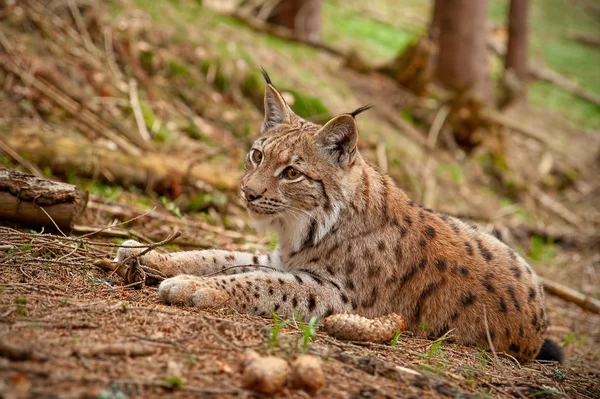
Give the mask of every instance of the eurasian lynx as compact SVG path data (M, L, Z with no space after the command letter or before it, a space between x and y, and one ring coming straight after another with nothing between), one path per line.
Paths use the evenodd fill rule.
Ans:
M159 284L160 297L165 303L205 308L229 306L243 312L270 315L273 310L286 318L298 311L305 320L315 315L321 318L336 313L353 312L369 317L396 312L404 315L412 332L426 331L428 336L439 336L454 328L458 343L488 348L485 317L495 349L508 352L522 361L536 357L558 359L560 354L552 342L543 338L547 325L544 303L544 291L539 279L523 258L497 239L455 218L418 206L386 175L363 159L357 148L358 133L355 116L366 108L335 117L322 127L305 120L292 112L265 72L267 84L265 96L265 117L260 136L246 157L246 173L241 182L241 195L251 216L260 226L275 230L279 236L278 246L273 253L264 255L216 250L182 252L165 255L151 252L144 256L144 262L171 277ZM133 249L123 247L118 254L119 261L130 255Z

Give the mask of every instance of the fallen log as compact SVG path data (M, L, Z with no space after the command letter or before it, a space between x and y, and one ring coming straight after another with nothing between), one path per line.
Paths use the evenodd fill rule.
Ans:
M80 176L103 180L113 184L119 184L126 187L132 185L148 190L172 196L179 195L183 187L189 187L195 190L204 190L207 183L217 189L232 190L238 187L239 172L234 167L230 173L224 165L197 163L192 159L172 154L146 153L140 156L134 156L94 143L75 133L47 131L41 134L34 128L25 127L4 128L1 133L6 143L19 154L28 154L30 161L42 167L48 166L54 173L65 174L74 172Z
M88 194L73 185L56 182L11 170L0 170L0 224L5 225L18 224L37 227L44 227L52 229L58 229L63 232L67 232L71 230L74 222L85 208L87 201Z

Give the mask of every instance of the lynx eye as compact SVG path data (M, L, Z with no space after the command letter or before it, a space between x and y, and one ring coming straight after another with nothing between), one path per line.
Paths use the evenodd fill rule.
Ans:
M292 167L287 167L282 173L282 177L283 177L289 180L293 180L296 179L301 176L301 173L294 168Z
M260 164L263 158L263 154L259 150L253 149L250 155L252 160L257 164Z

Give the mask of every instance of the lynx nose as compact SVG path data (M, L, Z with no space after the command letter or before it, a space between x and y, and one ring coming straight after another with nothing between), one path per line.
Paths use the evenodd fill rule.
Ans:
M247 201L251 202L256 200L262 197L262 195L259 195L256 191L251 188L247 186L242 186L241 189Z

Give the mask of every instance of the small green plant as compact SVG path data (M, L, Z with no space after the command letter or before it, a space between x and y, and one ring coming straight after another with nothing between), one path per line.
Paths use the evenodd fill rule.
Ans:
M566 335L564 340L562 344L561 345L563 348L572 343L576 343L577 347L581 347L583 343L583 337L578 337L573 333L571 332Z
M25 316L27 315L27 311L25 307L23 306L18 306L16 310L16 314L19 316Z
M528 254L530 258L536 261L545 261L552 260L556 255L556 250L554 247L553 242L551 238L545 239L539 236L531 236L531 248Z
M390 342L390 346L396 346L398 343L399 338L402 333L402 331L400 330L398 330Z
M567 377L566 373L560 369L559 368L555 368L553 371L552 376L556 381L561 382L565 381Z
M441 353L441 350L442 342L448 338L450 331L447 331L447 332L431 344L431 345L426 355L424 356L428 359L430 359L436 356Z
M314 316L310 319L308 323L305 323L302 319L301 315L297 312L296 316L299 322L301 330L303 334L302 341L302 352L306 353L308 346L309 341L312 340L314 341L316 338L316 333L318 328L317 325L318 317Z
M174 390L180 389L183 385L183 381L181 377L173 376L167 376L163 381L164 386L169 389Z
M272 315L274 322L274 326L268 329L269 333L269 342L267 350L270 351L279 345L278 339L278 335L281 330L289 321L285 319L281 320L273 309Z
M166 209L172 213L180 218L184 218L180 211L179 207L162 195L160 198L161 203L165 206Z
M478 353L481 365L484 367L488 366L488 363L489 365L491 359L490 358L488 352L478 348L475 348Z
M16 297L15 299L15 303L19 305L24 305L28 303L28 299L25 297Z

